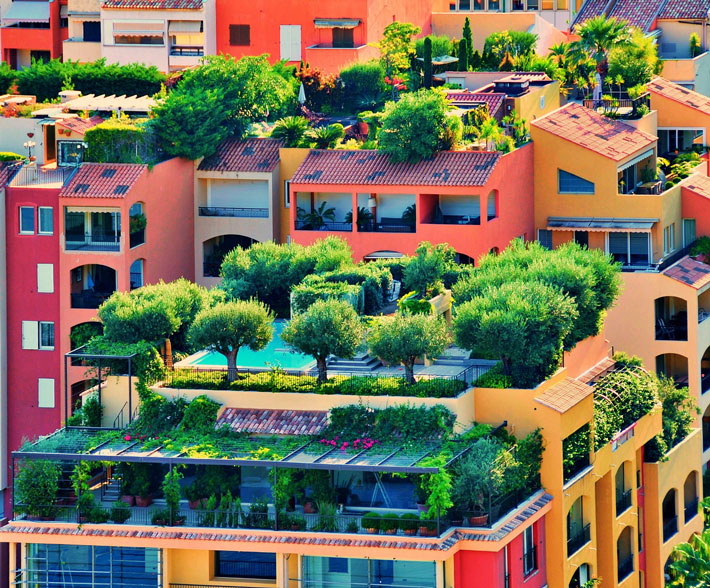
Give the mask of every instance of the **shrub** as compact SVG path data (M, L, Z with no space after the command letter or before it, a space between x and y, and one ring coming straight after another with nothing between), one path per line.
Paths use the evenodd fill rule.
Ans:
M423 314L427 315L435 313L435 306L427 299L418 298L417 292L409 292L400 298L397 305L399 310L402 314Z
M364 314L374 314L381 310L390 291L392 283L392 275L388 268L376 265L372 263L368 263L355 266L345 267L341 269L321 274L322 278L327 282L343 282L354 285L361 285L364 298Z
M203 432L204 433L214 430L218 412L221 405L213 401L204 395L197 397L190 402L185 410L181 425L181 428L186 431L193 431L197 433Z
M412 513L405 513L400 516L399 521L399 528L403 531L411 531L416 530L419 526L419 518L416 514Z
M658 396L662 403L662 433L649 441L644 456L645 460L650 462L665 460L667 454L691 432L694 416L700 412L694 398L690 395L688 387L677 388L672 379L661 376L658 381Z
M155 163L165 158L156 142L155 136L144 121L133 119L114 117L87 130L84 139L87 144L85 158L88 162L111 163Z
M340 78L344 86L344 94L347 106L353 109L376 108L381 102L386 89L384 81L385 73L379 61L375 60L365 63L354 63L340 70Z
M122 501L118 501L112 508L110 512L110 519L117 524L121 524L126 522L131 516L131 510L128 504Z
M8 93L16 78L17 72L11 69L9 65L4 62L0 62L0 94L4 94Z
M312 68L307 65L298 69L295 73L296 78L303 84L306 96L306 106L311 110L316 112L335 111L341 110L343 105L344 89L343 81L335 75L326 73L316 68Z
M59 59L54 59L47 62L33 60L30 67L26 67L16 73L18 94L35 95L38 102L43 102L56 99L64 84L66 73L66 68Z
M382 517L379 513L373 512L371 511L364 515L361 520L361 526L368 530L374 530L379 531Z
M88 523L99 524L107 523L111 515L107 509L97 506L90 509L87 514Z
M303 313L315 302L319 300L336 300L346 302L351 305L358 314L362 314L364 310L364 296L363 287L358 285L351 285L345 282L331 281L325 281L320 275L310 275L302 282L293 287L291 294L291 305L293 313Z
M423 297L433 296L441 293L443 287L442 278L445 272L453 263L455 252L453 248L444 243L433 245L427 241L420 243L415 252L415 256L410 259L403 272L403 281L405 287L418 293Z
M706 236L700 236L693 244L690 250L689 254L694 257L701 257L702 260L710 259L710 237Z
M503 368L501 363L497 363L495 366L485 373L480 376L473 384L475 387L488 388L496 388L503 389L512 387L512 380L511 376L505 375L503 372Z
M380 523L380 529L386 533L396 531L399 529L400 518L397 514L393 513L387 513L381 516Z
M563 468L564 480L567 481L583 467L589 463L589 456L591 449L591 434L589 425L585 424L563 440Z
M46 460L26 460L22 464L19 472L15 480L15 498L18 512L23 513L30 517L52 518L56 512L55 504L59 487L60 471L59 463Z
M0 152L0 162L11 161L16 161L23 160L26 158L19 154L12 152Z
M452 43L449 37L445 35L427 35L429 36L417 38L415 41L415 53L418 58L423 58L425 41L428 37L431 43L431 54L433 58L452 55Z

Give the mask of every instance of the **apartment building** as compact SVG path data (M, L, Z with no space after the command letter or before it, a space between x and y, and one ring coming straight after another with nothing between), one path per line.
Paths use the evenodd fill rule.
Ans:
M17 0L3 5L0 24L0 46L2 50L2 60L15 69L29 66L34 58L47 60L62 57L62 41L68 37L68 11L66 2L59 0Z

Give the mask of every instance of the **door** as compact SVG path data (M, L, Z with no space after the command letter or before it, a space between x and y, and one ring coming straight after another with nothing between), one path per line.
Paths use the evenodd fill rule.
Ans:
M280 59L288 61L301 61L301 25L280 25Z

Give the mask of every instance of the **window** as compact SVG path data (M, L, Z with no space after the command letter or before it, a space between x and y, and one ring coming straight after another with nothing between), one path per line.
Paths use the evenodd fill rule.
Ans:
M284 184L284 207L286 208L290 208L290 181L285 179Z
M34 234L35 230L35 218L34 207L24 206L19 207L19 230L20 234Z
M332 45L335 48L354 48L354 36L352 28L336 28L338 27L332 29L333 40Z
M264 553L229 551L215 551L215 575L221 577L226 577L247 578L265 580L276 580L276 554Z
M37 233L47 235L53 235L53 209L50 207L38 207L38 213L39 229Z
M595 194L595 187L594 183L568 172L562 170L558 170L558 193L583 194Z
M552 240L552 231L547 229L538 229L538 237L537 239L541 246L546 249L551 250L553 245Z
M588 246L588 238L589 236L587 231L574 231L574 242L582 247L587 248Z
M348 573L348 558L332 557L328 557L328 573Z
M54 293L53 264L49 264L37 263L37 293Z
M38 334L39 334L37 321L22 321L22 349L34 350L38 349Z
M229 25L229 44L232 46L250 46L250 25Z
M537 559L536 548L534 540L534 527L532 525L525 529L523 536L523 568L524 576L527 576L534 572L537 568Z
M86 42L101 42L101 29L99 21L86 21L82 23L83 29L83 40Z
M38 378L38 408L55 408L55 381L51 378Z
M119 21L104 21L105 25L113 24L113 37L112 38L113 44L120 45L165 45L164 34L165 22L161 20L144 20L139 22Z
M79 166L83 161L84 143L80 141L58 141L57 143L58 165L67 166Z
M673 223L664 228L663 237L663 246L664 254L667 254L671 252L675 249L675 227L674 223Z
M696 240L696 219L682 219L683 241L683 247L688 246Z
M142 287L144 284L144 264L143 259L137 259L131 264L129 273L130 275L130 286L131 290Z
M54 322L39 322L39 350L54 350Z
M613 256L614 260L626 266L648 266L650 262L649 249L649 233L643 233L613 232L608 234L608 247L607 252Z

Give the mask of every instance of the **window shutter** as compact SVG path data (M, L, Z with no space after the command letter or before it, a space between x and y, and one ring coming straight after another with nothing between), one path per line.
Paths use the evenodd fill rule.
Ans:
M51 378L38 378L38 407L43 408L55 408L55 380Z
M238 25L230 25L229 28L230 40L229 42L231 46L250 46L250 25L236 24Z
M37 264L37 293L54 293L53 264Z
M34 350L38 349L38 321L22 321L22 349L29 349Z

